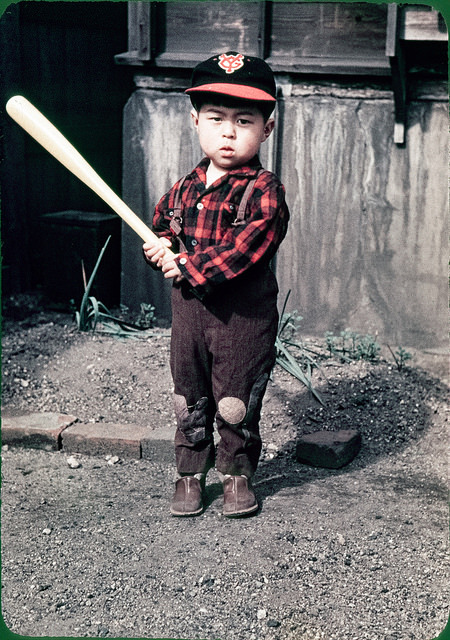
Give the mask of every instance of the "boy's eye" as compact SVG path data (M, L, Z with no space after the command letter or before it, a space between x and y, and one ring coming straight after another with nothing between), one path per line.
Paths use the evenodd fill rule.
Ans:
M248 119L243 118L239 118L238 121L239 124L242 125L246 125L252 122Z

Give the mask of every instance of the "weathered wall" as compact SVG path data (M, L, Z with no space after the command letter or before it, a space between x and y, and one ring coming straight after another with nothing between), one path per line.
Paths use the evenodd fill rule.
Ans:
M436 346L446 341L447 277L447 104L438 101L418 100L409 106L409 122L406 147L398 148L392 141L394 105L389 92L339 90L323 87L318 90L295 89L279 107L275 160L268 142L261 155L269 169L275 165L285 185L292 218L288 235L278 255L277 270L281 290L280 301L291 290L289 309L297 309L304 319L302 325L304 333L319 334L348 327L356 331L378 334L380 340L411 346ZM155 202L179 177L191 169L202 156L189 117L189 105L184 94L138 89L129 100L124 117L124 199L149 223ZM169 316L168 285L143 262L139 238L123 229L122 302L134 307L145 301L153 302L160 317Z
M288 98L285 103L284 130L280 172L285 183L292 215L289 234L279 253L277 268L282 297L291 288L290 306L303 315L303 330L317 333L349 327L354 330L379 334L380 338L403 344L427 346L446 341L447 277L448 244L447 239L447 105L434 102L413 102L409 107L407 141L402 149L393 144L393 102L387 98L367 99L311 95Z
M150 227L155 204L180 177L192 169L202 156L189 115L189 102L184 94L167 93L138 89L131 97L124 111L124 128L123 199ZM144 262L142 254L142 241L124 224L122 230L122 302L132 308L138 308L141 302L151 302L156 308L156 313L159 318L170 318L170 283L164 281L160 272L156 272Z

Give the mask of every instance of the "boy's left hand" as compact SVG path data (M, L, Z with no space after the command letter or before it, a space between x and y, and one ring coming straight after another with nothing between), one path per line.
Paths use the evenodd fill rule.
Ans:
M176 263L174 259L178 254L174 256L173 254L169 256L171 257L165 256L161 259L162 265L162 270L166 279L173 279L178 283L182 278L182 274Z

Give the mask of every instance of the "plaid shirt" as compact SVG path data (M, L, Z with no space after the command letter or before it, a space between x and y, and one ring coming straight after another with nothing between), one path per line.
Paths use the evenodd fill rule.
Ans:
M249 180L254 179L261 168L259 160L256 156L248 165L233 169L206 189L206 173L209 163L209 158L204 158L194 170L187 176L182 188L182 239L188 251L177 255L176 262L184 278L201 295L211 292L215 287L240 275L257 263L268 263L274 255L286 233L289 213L285 200L285 190L278 178L272 172L264 171L258 178L247 206L246 223L241 226L232 226L242 197ZM153 219L153 230L161 237L171 237L170 222L176 194L179 188L180 179L157 205Z

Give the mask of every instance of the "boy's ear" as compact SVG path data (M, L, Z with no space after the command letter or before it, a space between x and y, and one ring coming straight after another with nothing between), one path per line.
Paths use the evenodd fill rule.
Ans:
M266 122L264 126L264 141L269 137L273 130L275 125L275 121L273 117L270 117Z
M194 108L192 108L190 114L195 128L199 127L198 126L198 113L196 109Z

